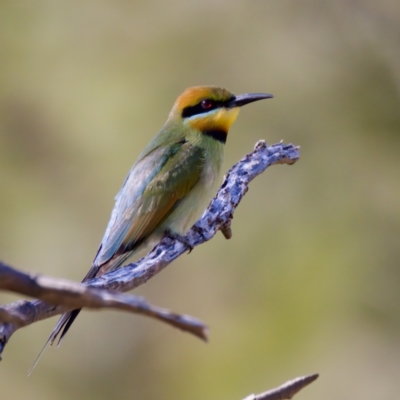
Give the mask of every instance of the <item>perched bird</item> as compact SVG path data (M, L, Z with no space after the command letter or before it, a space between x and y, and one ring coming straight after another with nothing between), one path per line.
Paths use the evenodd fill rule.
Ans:
M128 258L144 246L159 240L166 234L184 242L184 235L196 221L210 201L215 184L219 178L224 154L224 147L229 129L239 113L239 107L258 100L272 98L271 94L257 93L245 94L237 96L225 89L212 86L199 86L188 88L178 97L162 129L142 152L128 174L117 196L110 220L92 265L83 282L117 268ZM48 343L53 343L62 329L59 344L81 310L73 310L62 315L32 368L33 369Z

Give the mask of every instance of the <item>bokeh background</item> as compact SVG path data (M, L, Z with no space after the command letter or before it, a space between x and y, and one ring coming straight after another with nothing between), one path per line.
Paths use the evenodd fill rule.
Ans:
M299 375L320 372L320 379L296 397L300 399L394 399L400 392L400 210L400 4L397 0L320 2L316 0L210 1L18 1L0 1L0 258L18 268L79 281L89 268L108 221L114 197L138 154L162 125L176 97L188 86L203 84L224 86L236 93L263 91L274 93L275 99L246 106L229 134L224 171L253 148L258 138L273 143L282 139L302 146L301 160L292 167L275 166L254 181L235 215L233 240L227 241L220 235L174 263L136 292L152 303L201 318L211 327L210 343L206 344L184 333L144 317L109 311L83 313L59 349L49 349L29 380L25 375L56 322L56 317L17 332L6 347L0 367L1 399L204 399L233 400L271 388ZM1 293L1 303L17 300L17 296Z

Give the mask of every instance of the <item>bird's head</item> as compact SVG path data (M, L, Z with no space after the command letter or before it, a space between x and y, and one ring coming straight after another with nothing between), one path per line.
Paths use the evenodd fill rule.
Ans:
M274 95L262 93L254 93L244 94L236 96L228 90L213 86L197 86L186 89L177 99L170 113L170 119L176 120L180 120L186 125L191 128L204 133L213 132L220 132L220 137L225 138L230 127L237 117L240 107L246 104L263 99L272 98Z

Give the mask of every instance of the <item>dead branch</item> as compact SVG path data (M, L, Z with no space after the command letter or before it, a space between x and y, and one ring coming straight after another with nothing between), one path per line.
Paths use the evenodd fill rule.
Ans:
M0 274L0 289L16 291L32 297L40 297L46 300L19 301L0 307L0 356L4 347L14 332L20 328L64 312L69 309L85 307L91 307L87 296L92 295L91 301L96 297L99 302L94 308L100 307L101 298L108 299L110 303L102 306L118 308L149 315L162 320L183 329L182 318L189 324L184 327L195 326L196 333L190 329L185 329L205 339L206 335L205 326L200 322L188 316L179 316L162 309L155 308L132 296L126 299L119 293L105 292L104 297L97 291L92 292L94 288L111 290L123 292L136 288L157 274L188 249L186 245L179 241L165 236L159 244L142 259L99 277L91 280L82 285L74 286L72 293L67 294L66 281L58 281L51 282L51 278L36 275L36 280L32 281L27 280L30 276L17 271L14 275L14 281L3 278ZM299 158L299 148L289 144L279 143L268 147L265 141L259 141L256 145L254 151L248 154L230 169L224 179L221 187L202 217L188 233L186 237L193 248L209 240L220 230L227 239L232 235L230 224L234 211L247 191L249 183L271 165L280 164L294 164ZM58 288L63 294L55 294ZM81 289L85 286L90 286L90 288ZM65 298L60 302L60 297ZM45 295L44 287L47 291Z
M316 380L320 376L317 374L296 378L292 380L287 382L279 387L257 395L252 394L248 396L242 400L284 400L288 399L289 400L293 398L295 394L296 394L305 387Z
M63 279L59 279L33 274L29 275L14 269L0 262L0 290L6 290L22 294L40 299L52 305L61 306L66 310L84 307L91 308L109 308L142 314L160 320L197 336L206 341L208 328L200 321L188 316L175 314L166 309L153 306L148 303L141 297L123 294L119 292L95 288ZM26 301L20 301L0 308L0 321L8 323L17 328L29 325L37 320L35 313L32 309L32 302Z

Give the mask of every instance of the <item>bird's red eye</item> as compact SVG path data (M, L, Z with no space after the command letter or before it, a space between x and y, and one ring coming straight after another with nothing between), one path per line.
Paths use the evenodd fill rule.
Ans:
M204 110L205 109L209 109L211 108L213 104L211 100L206 99L201 102L201 105Z

